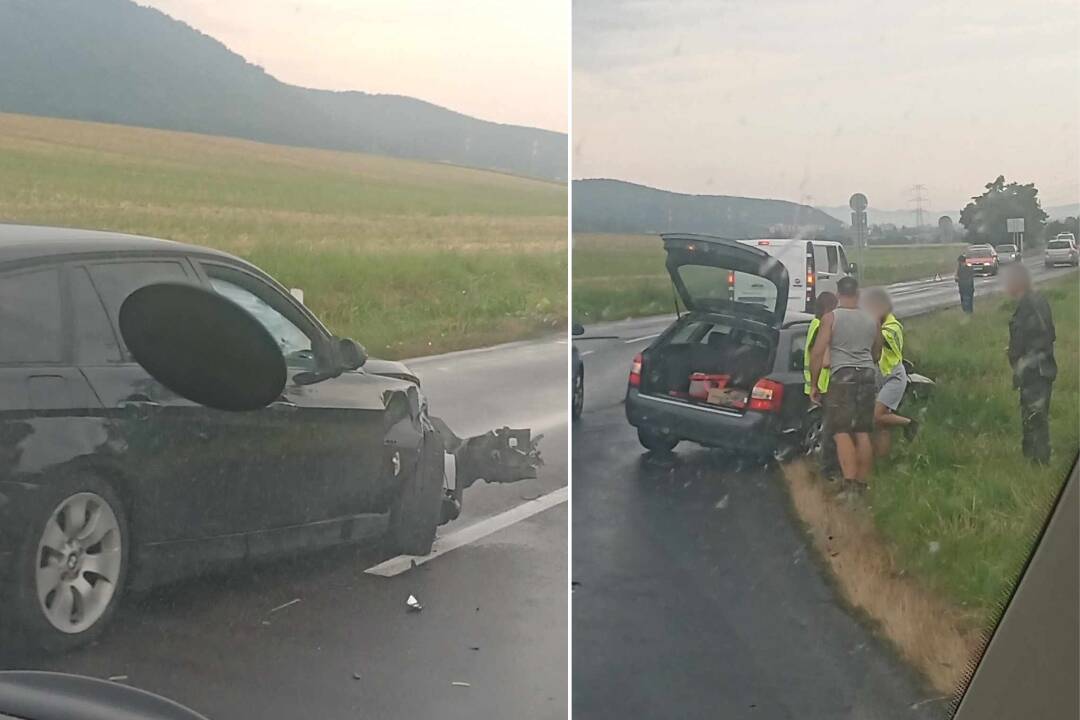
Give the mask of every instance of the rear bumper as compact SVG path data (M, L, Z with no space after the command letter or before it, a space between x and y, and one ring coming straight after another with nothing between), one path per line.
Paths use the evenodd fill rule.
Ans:
M741 451L771 453L780 446L782 437L780 418L776 415L750 411L740 414L718 408L714 409L640 393L637 389L629 388L625 405L627 419L631 425L683 440L689 440L705 446Z

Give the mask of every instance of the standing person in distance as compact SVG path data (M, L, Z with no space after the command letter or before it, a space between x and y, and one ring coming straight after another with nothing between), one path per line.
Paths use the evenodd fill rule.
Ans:
M973 313L974 289L974 272L967 264L964 255L960 255L957 259L957 265L955 277L960 297L962 311L968 314Z
M1023 455L1035 464L1044 465L1049 463L1051 453L1049 427L1049 415L1052 386L1058 372L1054 352L1056 333L1050 306L1046 299L1032 287L1030 273L1021 263L1008 267L1005 287L1007 295L1019 301L1009 323L1009 338L1008 355L1013 377L1013 386L1019 390Z

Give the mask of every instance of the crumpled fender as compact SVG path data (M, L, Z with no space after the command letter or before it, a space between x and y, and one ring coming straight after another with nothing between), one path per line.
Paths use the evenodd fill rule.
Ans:
M536 477L538 468L543 464L538 447L542 435L531 437L531 429L513 429L506 427L464 439L458 437L441 418L432 417L431 422L442 441L446 451L455 457L457 488L466 489L481 479L491 483L508 483Z

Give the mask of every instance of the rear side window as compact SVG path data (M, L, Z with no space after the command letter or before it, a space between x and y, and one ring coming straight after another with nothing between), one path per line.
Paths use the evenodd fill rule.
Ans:
M830 259L827 252L827 247L816 244L814 246L814 257L815 269L819 272L831 272L835 271L830 266ZM833 257L833 262L835 262L835 253Z
M145 261L117 262L94 265L87 268L93 283L114 327L117 321L120 307L129 294L139 288L156 282L183 281L188 278L184 263L173 260L147 260Z
M23 363L53 363L63 361L63 324L58 269L51 269L0 276L0 364Z
M73 332L78 363L89 366L119 362L123 359L119 342L100 299L91 282L86 268L73 268L70 274L70 279L73 314Z

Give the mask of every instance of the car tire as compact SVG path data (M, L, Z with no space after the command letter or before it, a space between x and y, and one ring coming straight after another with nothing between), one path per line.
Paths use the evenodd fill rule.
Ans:
M663 453L669 453L676 447L679 442L678 438L663 435L654 431L649 430L642 428L638 428L637 433L640 444L648 450L652 452Z
M28 530L14 562L12 602L18 637L29 646L51 653L66 652L91 642L103 632L120 601L125 586L131 550L125 507L109 484L90 474L54 480L44 486L29 519Z
M426 555L430 553L442 513L444 450L433 433L426 433L419 460L414 471L405 479L391 510L389 541L391 549L395 554L414 555Z
M574 375L571 402L572 420L578 420L581 416L583 411L585 394L584 373L581 368Z

